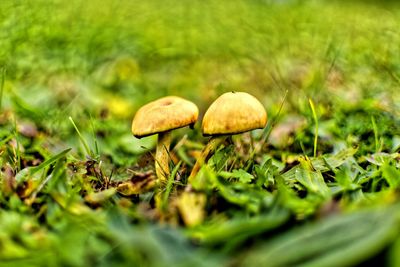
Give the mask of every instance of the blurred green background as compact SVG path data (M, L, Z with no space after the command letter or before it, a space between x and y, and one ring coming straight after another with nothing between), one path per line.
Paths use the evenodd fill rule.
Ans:
M304 1L136 1L96 1L5 1L0 2L0 65L6 70L3 106L12 107L22 116L35 121L42 127L64 139L69 139L72 127L65 119L70 116L84 124L89 115L95 118L111 114L111 119L122 119L123 131L128 131L130 120L141 105L162 96L171 94L186 97L199 105L201 112L222 92L235 90L251 92L265 105L270 115L275 115L287 89L288 93L283 113L309 113L308 97L317 103L319 115L330 117L339 110L357 108L381 110L399 116L399 72L400 64L399 7L390 2Z
M6 90L11 90L27 102L44 109L61 101L70 106L94 104L112 105L120 100L131 108L123 113L121 106L113 108L118 115L130 117L142 103L168 94L177 94L192 99L203 108L223 91L240 90L252 92L271 110L287 89L295 97L289 98L292 105L309 97L327 104L339 102L348 103L373 98L387 109L398 110L398 88L399 46L398 23L399 9L395 6L340 2L307 1L147 1L71 1L1 1L1 27L0 62L7 70ZM54 101L48 101L43 91L47 91Z

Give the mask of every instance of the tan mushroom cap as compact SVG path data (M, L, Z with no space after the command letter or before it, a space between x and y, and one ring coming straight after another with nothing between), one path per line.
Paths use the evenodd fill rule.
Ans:
M267 114L262 104L253 96L244 92L229 92L223 94L214 101L205 113L202 124L203 135L214 135L235 134L261 128L264 128L267 122Z
M194 124L197 120L199 111L195 104L182 98L175 96L167 96L151 102L141 107L136 113L132 122L132 132L134 136L139 138L183 127Z

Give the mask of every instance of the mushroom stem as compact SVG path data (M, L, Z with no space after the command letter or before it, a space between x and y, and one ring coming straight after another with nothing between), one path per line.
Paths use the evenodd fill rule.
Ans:
M194 166L188 179L189 183L192 182L202 166L211 155L213 151L215 151L220 144L224 142L227 137L228 136L214 136L209 140L207 144L202 151L201 155L198 157Z
M158 136L158 140L156 150L155 160L155 164L156 174L160 184L165 184L167 181L170 174L169 165L169 152L171 141L171 131L164 131L166 132L159 133Z

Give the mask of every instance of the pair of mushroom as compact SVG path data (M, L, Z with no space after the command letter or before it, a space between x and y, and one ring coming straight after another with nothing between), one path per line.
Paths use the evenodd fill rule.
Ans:
M202 132L204 136L211 136L211 138L203 150L196 162L189 177L189 182L193 179L210 154L230 135L241 133L255 129L264 128L267 121L267 114L262 104L253 96L244 92L229 92L223 94L213 102L205 114L202 123ZM195 104L182 98L175 96L168 96L149 103L139 109L135 115L132 124L132 132L135 137L139 138L155 134L158 134L158 140L155 158L155 167L157 177L160 183L165 183L170 174L169 165L169 149L171 141L171 131L175 129L187 126L193 126L197 120L199 111Z

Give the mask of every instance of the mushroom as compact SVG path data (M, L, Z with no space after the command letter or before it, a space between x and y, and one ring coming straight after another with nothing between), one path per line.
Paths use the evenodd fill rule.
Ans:
M169 151L171 140L171 130L187 126L193 126L198 117L198 108L194 103L176 96L167 96L149 103L141 107L136 113L132 122L132 132L135 137L139 138L156 134L158 134L158 139L155 158L155 168L157 177L160 183L165 183L170 173L169 166Z
M197 174L200 168L211 154L221 143L225 141L228 136L245 132L260 128L264 128L267 122L267 114L262 104L253 96L244 92L229 92L223 94L214 101L205 113L202 123L202 132L204 136L211 136L211 137L195 164L189 177L189 182L192 181Z

